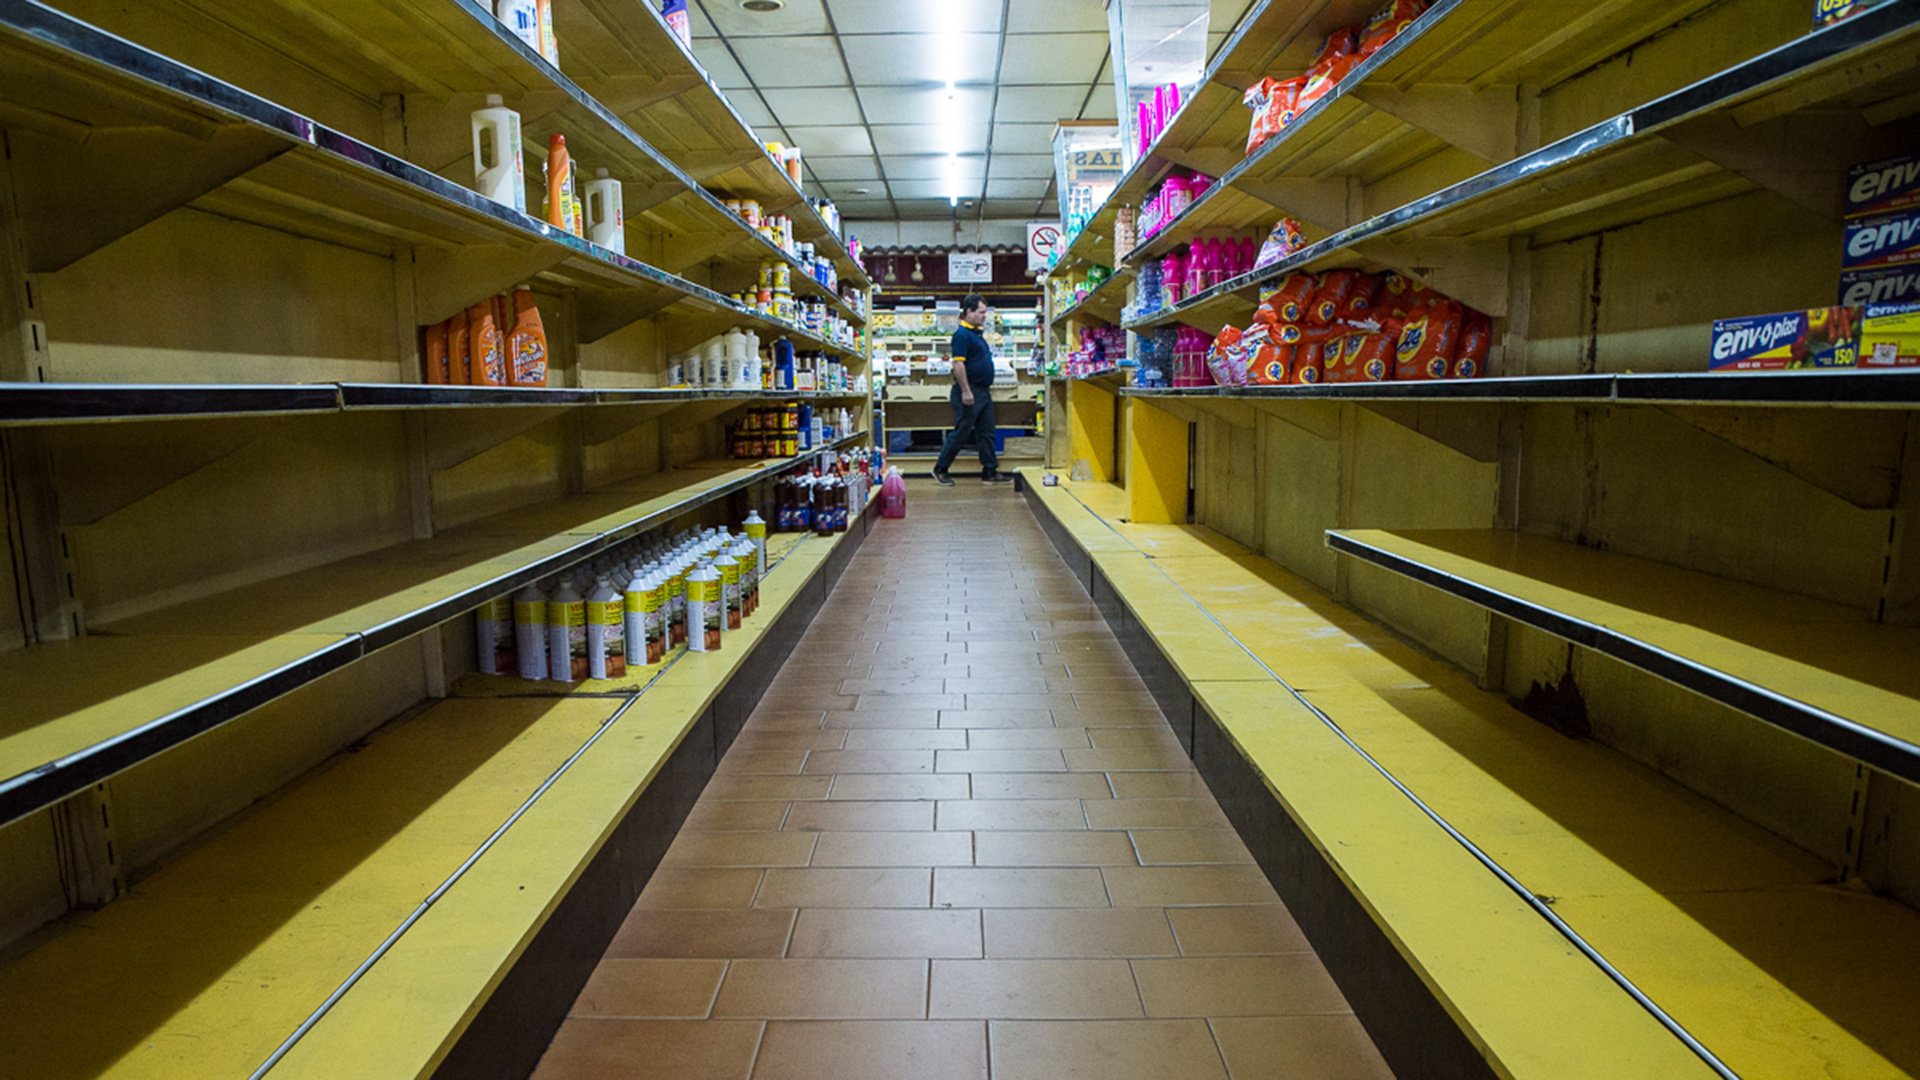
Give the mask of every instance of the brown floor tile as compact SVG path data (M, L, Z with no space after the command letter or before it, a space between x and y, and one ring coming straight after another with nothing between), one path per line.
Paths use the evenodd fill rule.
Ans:
M863 694L856 697L853 710L859 712L903 710L916 711L926 710L959 709L965 707L965 695L938 693L917 693L913 694Z
M730 963L711 1012L715 1018L794 1019L920 1019L925 1017L928 961L924 959L902 960L804 959L740 960Z
M712 832L735 831L778 831L785 819L789 803L783 800L757 801L703 800L694 807L682 827L685 831Z
M1191 759L1176 745L1170 748L1158 747L1129 747L1064 751L1069 769L1073 771L1124 772L1133 771L1182 771L1193 767Z
M1180 751L1180 743L1174 733L1167 727L1093 727L1087 733L1094 748L1104 750L1145 747L1158 749Z
M1089 805L1089 822L1092 828L1148 829L1153 828L1228 828L1230 824L1215 802L1205 796L1186 799L1169 798L1153 799L1120 798ZM1110 780L1117 780L1123 773L1108 774Z
M978 1022L952 1021L773 1021L768 1024L754 1072L754 1080L973 1080L987 1080L986 1024Z
M1055 722L1052 711L1045 709L1001 709L997 710L974 710L940 711L938 723L941 728L1004 729L1052 728Z
M810 752L804 769L808 774L876 773L930 773L934 771L935 750L840 750Z
M1108 1020L1087 1022L997 1021L990 1025L992 1077L998 1080L1228 1080L1208 1024L1201 1020L1145 1021ZM1262 1080L1287 1080L1277 1076Z
M936 832L863 832L821 833L810 865L816 867L888 868L895 867L967 866L973 864L973 833L958 831ZM917 805L932 807L931 802Z
M934 871L933 903L935 907L1032 908L1103 907L1110 906L1100 870L1087 868L939 868Z
M1067 799L977 799L964 801L939 801L935 828L943 830L1028 830L1079 829L1085 827L1085 814L1080 801Z
M972 798L977 799L1107 799L1113 795L1106 778L1097 774L1051 773L996 774L989 773L973 773L971 777Z
M846 731L844 748L851 750L898 750L902 749L939 750L968 749L968 732L927 728L905 729L862 729Z
M571 1019L563 1023L534 1074L534 1080L648 1080L668 1075L678 1080L747 1080L764 1027L759 1021L732 1022Z
M1278 903L1278 897L1261 871L1255 866L1157 866L1153 867L1113 867L1102 870L1115 907L1168 907L1198 905L1252 905Z
M744 749L726 754L716 770L716 774L735 775L788 775L800 773L809 752L804 750L756 750Z
M1182 953L1187 956L1280 954L1311 951L1303 933L1285 908L1278 905L1247 906L1173 908L1166 911Z
M828 729L931 729L939 726L939 711L934 709L900 709L881 712L836 711L824 714L824 726Z
M1048 691L1047 680L1042 676L992 673L964 678L950 678L945 681L944 692L952 694L1018 693L1044 693Z
M886 696L939 694L951 692L945 689L944 684L950 680L934 676L902 675L900 676L843 680L839 685L839 692L848 695L877 695Z
M843 832L883 830L902 831L927 831L933 828L935 803L931 801L878 801L831 800L794 804L785 824L786 831Z
M1078 693L1109 692L1142 693L1148 691L1145 682L1136 674L1129 671L1122 671L1117 665L1097 670L1044 677L1045 689L1050 691Z
M1221 863L1253 863L1253 858L1238 834L1231 829L1142 829L1132 834L1132 841L1142 865L1167 865Z
M637 959L611 958L601 960L568 1014L573 1017L648 1019L697 1019L707 1016L728 963L720 959Z
M1015 749L1011 750L942 750L936 752L936 771L944 773L975 772L1010 773L1017 772L1060 772L1068 769L1059 749Z
M1133 961L1147 1015L1159 1017L1218 1017L1348 1013L1349 1007L1316 955L1309 952L1276 956L1145 959Z
M1091 746L1086 729L1053 727L1025 729L984 729L968 732L968 749L978 751L1050 749L1054 750L1087 749Z
M805 832L696 832L683 830L676 837L663 858L660 866L680 869L730 867L805 867L811 859L815 836Z
M1121 958L1177 955L1177 946L1165 914L1157 909L991 909L984 911L985 945L988 958Z
M980 911L964 909L907 910L855 909L818 909L801 912L787 956L794 957L877 958L981 958L982 952Z
M932 964L932 979L928 1005L930 1018L1094 1019L1140 1017L1142 1007L1127 960L996 960L962 961L935 960Z
M677 869L661 868L653 873L638 901L639 908L745 908L752 905L764 871L759 869Z
M1188 771L1177 773L1116 773L1109 777L1116 796L1122 799L1212 798L1211 791L1196 772Z
M829 797L833 799L874 800L963 799L968 798L971 788L965 775L901 774L843 774L834 777Z
M1149 727L1163 729L1168 727L1167 718L1155 707L1147 708L1089 707L1084 710L1085 715L1075 722L1080 723L1096 720L1102 727Z
M831 786L832 778L825 776L771 776L740 774L723 774L712 777L702 795L702 802L725 800L763 800L796 801L825 799Z
M931 901L931 871L927 869L808 869L770 869L753 906L767 908L810 908L815 907L866 908L927 908Z
M838 749L843 745L846 735L845 731L807 730L775 730L751 728L740 731L730 749L751 750L801 750Z
M821 727L821 720L825 713L824 709L797 710L768 708L763 706L753 712L746 723L745 730L752 731L818 731Z
M1236 1080L1281 1076L1290 1080L1394 1080L1394 1076L1360 1023L1352 1015L1306 1015L1252 1018L1221 1018L1210 1023L1231 1075Z
M641 907L629 914L606 951L606 958L707 958L724 959L758 957L775 958L785 955L796 912L791 910L735 909L657 909Z
M1055 831L975 831L975 865L987 867L1059 866L1138 866L1134 847L1125 833L1068 829Z
M804 712L817 709L823 711L850 708L855 699L853 695L840 695L835 687L820 686L780 689L776 686L762 699L757 708L781 712Z
M1048 710L1056 714L1055 721L1060 724L1059 713L1074 713L1078 708L1073 694L1038 692L1021 693L983 692L966 695L966 711L999 711L1016 710L1025 711Z

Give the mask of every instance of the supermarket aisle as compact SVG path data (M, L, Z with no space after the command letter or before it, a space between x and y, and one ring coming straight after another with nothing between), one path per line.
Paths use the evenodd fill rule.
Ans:
M652 1076L691 1080L886 1080L1131 1078L1341 1080L1391 1075L1199 779L1113 637L1012 490L914 483L907 521L881 522L730 753L543 1060L538 1080Z

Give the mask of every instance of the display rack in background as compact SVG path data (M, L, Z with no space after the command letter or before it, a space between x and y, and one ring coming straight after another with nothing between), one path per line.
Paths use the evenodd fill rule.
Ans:
M951 429L951 337L958 324L958 301L941 301L933 311L913 310L876 311L874 318L875 370L884 373L889 451L906 464L931 460ZM1045 423L1045 385L1039 361L1044 337L1039 312L999 308L985 335L994 352L996 371L994 394L997 421L996 442L1002 453L1018 460L1039 459Z

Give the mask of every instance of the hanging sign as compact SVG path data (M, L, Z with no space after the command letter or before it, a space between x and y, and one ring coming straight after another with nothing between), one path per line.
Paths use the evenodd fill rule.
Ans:
M993 279L993 259L990 252L955 252L949 254L948 280L952 284L991 284Z
M1061 231L1058 222L1036 222L1027 224L1027 269L1029 273L1043 273L1051 268L1061 246Z

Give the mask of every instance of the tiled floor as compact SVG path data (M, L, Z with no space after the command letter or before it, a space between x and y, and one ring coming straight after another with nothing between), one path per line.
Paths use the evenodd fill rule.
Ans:
M1013 492L963 482L953 490L915 484L907 520L880 523L730 753L548 1051L536 1080L672 1077L676 1080L1134 1080L1390 1080L1391 1074L1196 774L1105 625Z

